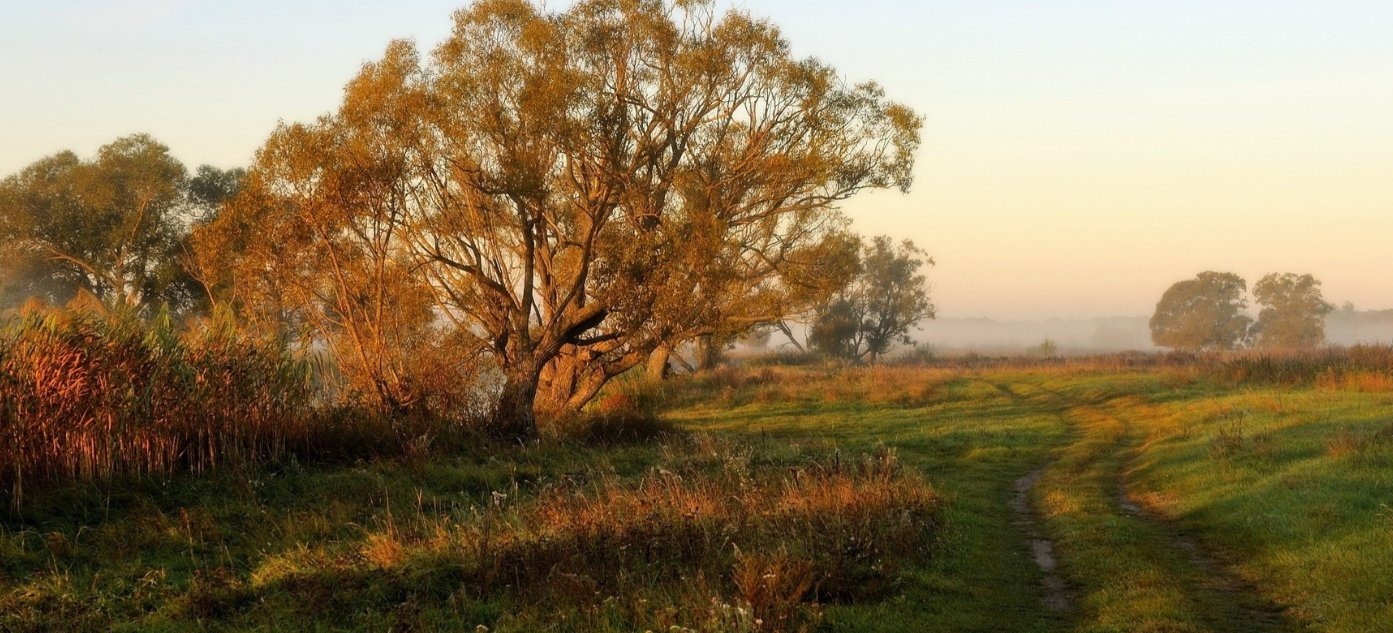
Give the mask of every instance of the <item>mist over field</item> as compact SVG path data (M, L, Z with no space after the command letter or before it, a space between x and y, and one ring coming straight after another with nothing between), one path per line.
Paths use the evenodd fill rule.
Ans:
M918 343L929 346L936 352L947 354L974 352L991 355L1012 355L1039 346L1046 338L1058 345L1062 354L1075 355L1129 351L1154 351L1163 349L1152 344L1148 316L1104 317L1085 319L999 320L984 318L941 317L923 322L913 336ZM1336 310L1327 316L1325 322L1326 342L1331 345L1377 344L1393 342L1393 310L1348 311Z

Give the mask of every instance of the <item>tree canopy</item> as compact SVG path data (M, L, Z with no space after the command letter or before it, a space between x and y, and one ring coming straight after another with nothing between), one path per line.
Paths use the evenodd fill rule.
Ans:
M312 124L282 126L262 150L234 207L243 209L200 236L211 269L230 271L218 282L243 304L263 303L315 327L326 340L392 329L384 320L400 297L428 294L432 319L494 361L504 375L498 417L522 436L533 434L534 407L578 409L611 377L642 362L656 350L697 335L774 321L797 307L822 254L841 232L840 202L865 189L908 188L921 119L871 83L847 85L831 66L794 56L776 27L740 11L718 12L711 1L583 0L557 13L523 0L484 0L456 13L453 35L424 61L410 43L396 42L349 85L341 110ZM271 244L236 254L255 235Z
M1193 279L1176 282L1163 294L1150 321L1153 342L1159 346L1189 351L1234 349L1245 341L1252 319L1245 312L1247 305L1246 282L1235 274L1209 271L1200 273Z

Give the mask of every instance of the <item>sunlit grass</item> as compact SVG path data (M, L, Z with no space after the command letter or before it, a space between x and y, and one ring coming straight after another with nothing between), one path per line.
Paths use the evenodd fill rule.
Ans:
M669 415L684 426L735 437L750 438L756 445L791 454L830 446L844 451L869 450L881 445L894 447L903 461L924 474L944 500L942 533L929 545L930 559L912 572L898 596L875 602L829 606L823 628L833 631L1058 631L1063 621L1044 607L1039 578L1007 503L1014 480L1044 462L1051 448L1064 439L1064 426L1048 412L1019 407L989 380L959 369L896 367L863 370L832 368L753 370L769 380L743 380L734 372L723 378L698 378L678 395L687 404Z
M685 629L716 632L744 622L750 631L799 631L819 622L826 604L878 600L894 594L905 572L925 561L922 545L935 537L941 504L938 494L889 452L773 454L711 436L676 436L662 442L591 450L582 446L503 449L417 467L381 462L355 469L290 469L267 472L251 480L230 476L117 491L113 503L95 490L71 490L69 499L38 500L1 532L0 625L12 630L105 630L122 622L179 631L197 621L216 620L235 629L343 627L358 628L489 626L492 631Z

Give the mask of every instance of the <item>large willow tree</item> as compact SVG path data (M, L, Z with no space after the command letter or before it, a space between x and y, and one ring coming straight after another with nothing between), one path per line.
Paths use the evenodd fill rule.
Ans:
M579 408L608 379L676 342L736 325L773 321L805 304L818 283L808 279L830 246L845 242L838 204L863 189L908 188L920 121L912 111L889 101L875 83L849 85L821 61L794 58L775 26L738 11L720 13L704 0L583 0L564 12L549 12L524 0L484 0L456 14L453 34L424 62L410 43L395 43L351 85L341 110L308 128L286 127L263 150L245 199L261 195L267 225L299 235L294 239L260 236L297 247L285 270L256 261L251 269L281 275L326 274L320 293L301 294L326 305L363 294L334 269L333 252L355 252L371 289L380 289L391 271L409 270L433 294L436 316L495 360L504 375L498 412L509 432L523 437L535 432L534 410ZM352 315L328 305L334 331L380 331L382 311L362 310Z

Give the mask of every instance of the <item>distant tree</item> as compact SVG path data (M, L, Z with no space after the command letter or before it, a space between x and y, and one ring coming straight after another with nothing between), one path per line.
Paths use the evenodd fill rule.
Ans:
M783 334L788 343L805 353L811 350L812 323L816 321L819 315L828 310L835 299L842 296L862 272L861 253L863 245L861 236L845 231L839 231L831 235L808 254L802 276L795 285L803 302L795 309L790 310L768 325ZM794 330L801 329L801 337Z
M935 309L929 298L926 278L921 271L925 265L932 266L934 261L907 239L897 246L889 237L879 236L863 247L860 263L860 272L851 283L822 309L812 325L809 339L813 347L835 357L859 362L866 361L874 364L897 343L914 345L908 333L918 322L935 317Z
M1034 350L1039 357L1045 359L1054 359L1058 357L1059 353L1059 348L1056 342L1049 338L1045 338Z
M1244 312L1247 306L1246 282L1234 273L1201 272L1195 279L1176 282L1163 295L1150 322L1153 343L1159 346L1191 351L1232 349L1243 343L1252 319Z
M0 254L6 266L3 277L7 294L12 300L30 294L55 302L64 302L80 290L87 291L109 306L146 307L165 303L179 310L192 308L201 293L179 263L183 242L196 215L185 167L169 154L168 148L148 135L125 136L101 148L93 160L84 162L71 152L62 152L38 161L0 183Z
M851 292L847 292L829 302L817 315L816 320L809 326L808 343L810 348L832 357L847 360L858 361L865 356L863 341L861 314L863 308Z
M201 165L188 182L188 196L192 211L192 227L181 237L179 262L183 273L195 282L202 294L197 298L199 312L209 313L217 302L219 291L218 282L227 278L226 266L232 265L232 261L223 261L211 266L198 257L196 241L198 233L217 221L222 212L243 188L246 183L248 172L243 168L220 169L209 165Z
M198 216L196 220L200 222L212 221L224 203L239 192L246 180L247 170L243 168L221 169L208 165L202 165L196 171L195 175L189 179L188 191L189 199L194 206Z
M1309 274L1299 275L1292 273L1273 273L1265 276L1254 285L1253 293L1257 303L1261 308L1258 319L1252 330L1252 337L1256 346L1264 348L1295 349L1313 348L1325 342L1324 319L1335 307L1323 299L1319 281Z

